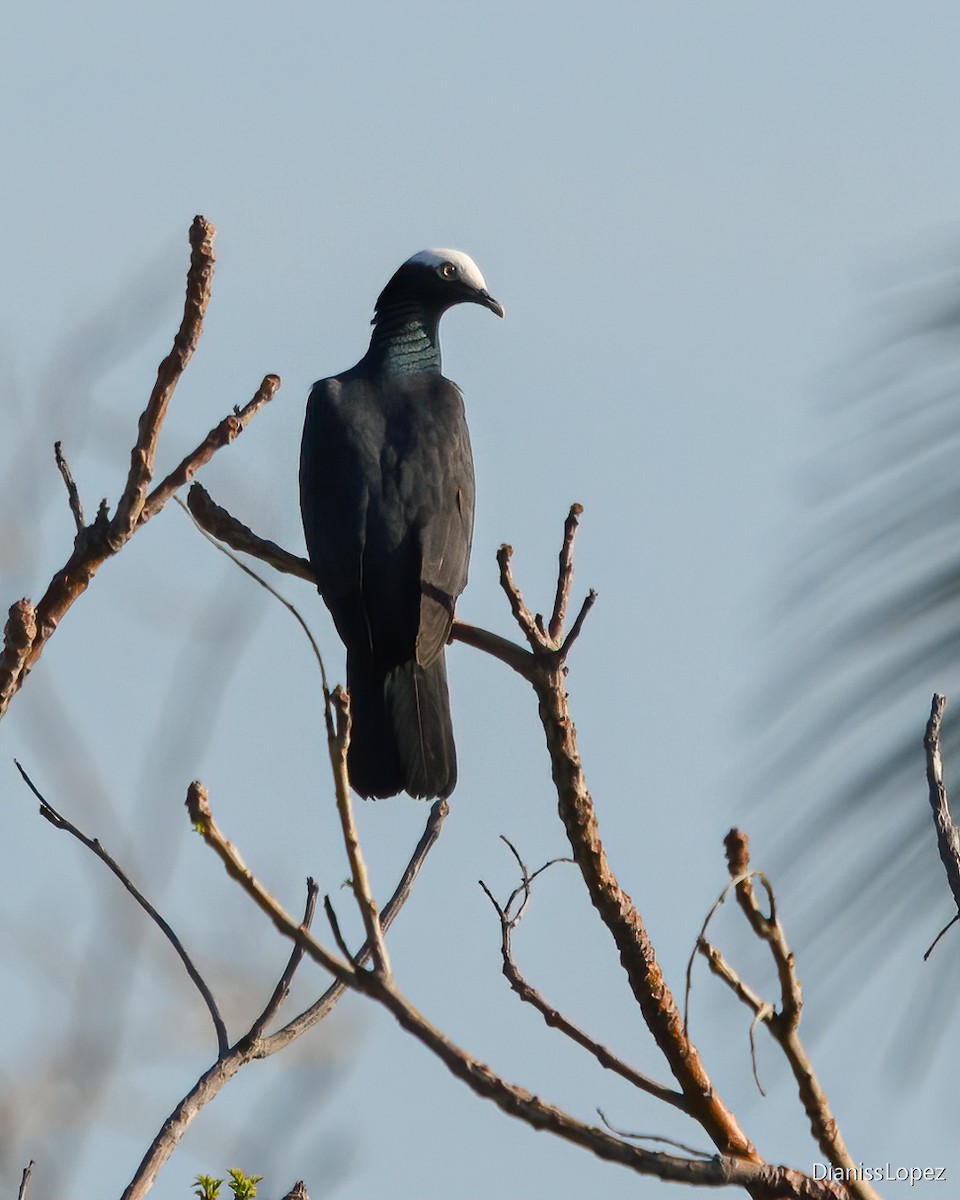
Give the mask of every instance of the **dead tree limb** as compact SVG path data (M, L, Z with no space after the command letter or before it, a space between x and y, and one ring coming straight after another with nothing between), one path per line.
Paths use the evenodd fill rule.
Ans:
M191 981L199 992L210 1014L216 1035L220 1056L226 1052L229 1042L227 1030L211 990L189 955L173 928L132 881L124 870L103 846L98 838L91 838L63 816L48 802L19 762L14 758L14 763L22 778L39 803L41 816L56 828L68 832L103 862L137 903L158 927L169 942L180 959Z
M550 622L529 612L510 569L511 548L503 546L498 555L501 583L529 650L489 632L455 622L451 636L492 654L530 681L537 695L563 824L591 899L612 935L636 999L681 1088L678 1105L699 1122L721 1153L707 1162L647 1151L585 1124L500 1077L433 1027L398 991L386 969L360 970L351 956L336 957L293 920L254 877L214 822L204 793L200 829L227 869L277 927L336 977L336 986L362 991L391 1011L401 1026L417 1038L471 1088L515 1117L645 1174L707 1185L738 1182L757 1198L845 1196L843 1187L764 1162L717 1094L685 1030L638 913L608 866L579 757L565 691L566 659L597 596L589 592L567 634L562 629L573 577L572 548L581 507L574 505L565 525L556 596ZM308 563L259 538L194 486L187 502L198 522L208 532L290 574L313 580ZM334 777L340 775L348 730L347 721L335 721L328 704L327 717Z
M303 949L317 964L334 974L344 986L365 994L386 1008L400 1024L477 1094L492 1101L506 1113L585 1149L605 1160L620 1163L644 1175L705 1186L738 1185L766 1200L844 1200L844 1189L829 1180L818 1181L797 1170L723 1154L706 1160L648 1151L583 1122L503 1078L452 1041L421 1014L382 971L353 969L317 942L303 924L295 920L249 870L213 818L205 792L200 804L196 785L192 785L188 806L194 823L236 881L279 930Z
M303 918L295 927L305 935L295 939L289 960L268 1002L248 1030L205 1071L165 1120L123 1194L122 1200L140 1200L147 1195L164 1163L169 1159L195 1117L247 1063L268 1057L282 1050L329 1014L345 991L345 981L335 982L306 1010L271 1035L267 1032L289 990L293 975L309 945L305 939L311 923L318 889L313 880L308 880L308 894ZM400 912L430 849L435 845L448 809L446 801L437 801L431 809L424 832L393 894L382 910L381 927L385 932ZM358 969L370 956L370 946L364 945L353 961ZM203 816L203 805L192 808L191 815Z
M567 1018L538 991L522 974L513 955L512 936L530 899L532 882L545 868L558 861L573 862L569 859L554 860L530 874L513 846L504 838L521 867L522 880L504 905L499 904L483 881L479 884L491 902L500 920L502 972L513 990L522 1001L530 1005L540 1014L547 1025L558 1030L591 1054L602 1067L613 1072L639 1089L684 1112L688 1112L685 1097L680 1093L641 1073L618 1057L606 1046L598 1042L585 1031ZM521 894L524 899L514 911L514 903Z
M60 450L56 459L66 485L71 512L78 527L73 550L63 567L53 576L37 606L24 599L10 609L0 661L0 719L41 655L46 644L71 606L79 599L105 561L120 551L133 534L163 507L175 489L183 484L221 447L233 440L280 386L276 376L266 376L252 401L226 418L148 495L154 472L156 452L161 429L173 392L197 345L210 295L214 262L212 242L216 230L203 216L196 216L190 230L191 258L187 279L183 317L170 354L161 362L151 395L140 416L127 479L112 518L104 501L91 524L83 524L80 498Z
M826 1160L843 1175L850 1195L855 1200L879 1200L878 1194L866 1180L859 1178L857 1164L848 1151L798 1032L802 1008L802 994L793 956L777 913L774 891L764 873L750 869L748 839L740 829L731 829L725 839L728 871L732 877L728 887L706 917L696 948L707 960L712 970L753 1013L754 1023L764 1025L781 1048L796 1080L799 1096L810 1124L812 1134ZM737 973L705 936L707 925L731 888L754 934L768 946L776 968L780 990L780 1010L761 998L741 980ZM753 885L755 879L767 894L769 913L761 912Z
M939 851L958 913L960 913L960 830L953 820L950 812L948 792L944 782L940 745L940 733L943 715L947 702L946 695L935 694L932 700L931 711L924 737L929 795Z

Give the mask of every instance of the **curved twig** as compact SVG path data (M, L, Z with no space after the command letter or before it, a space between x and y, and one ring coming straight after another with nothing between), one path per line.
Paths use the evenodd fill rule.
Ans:
M557 1029L575 1043L590 1053L602 1067L615 1073L639 1089L685 1112L689 1111L684 1095L642 1074L619 1058L547 1002L543 995L527 981L518 968L512 952L512 934L522 917L531 897L531 884L544 870L558 862L574 862L568 858L552 859L531 874L511 841L500 835L520 867L522 878L504 905L500 905L484 881L478 881L496 911L501 925L501 948L502 972L515 993L539 1012L548 1026ZM516 912L511 911L515 901L521 894L523 898Z
M139 905L155 923L170 943L180 959L189 977L199 992L209 1012L215 1030L219 1054L223 1056L229 1045L228 1033L211 990L194 964L176 933L165 919L138 889L119 865L103 847L98 838L90 838L57 811L43 796L18 760L14 759L14 764L25 783L39 803L41 815L55 827L69 833L86 847L105 864Z
M242 1067L257 1058L264 1057L262 1031L285 999L294 973L303 957L303 948L295 942L286 966L266 1006L247 1032L234 1046L219 1054L215 1062L202 1075L163 1123L122 1195L122 1200L141 1200L151 1189L160 1170L173 1153L192 1121ZM317 893L316 883L308 879L306 904L301 928L308 928L313 915Z

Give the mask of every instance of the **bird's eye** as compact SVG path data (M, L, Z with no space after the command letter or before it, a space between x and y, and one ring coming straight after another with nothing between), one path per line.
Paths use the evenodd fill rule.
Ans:
M440 273L444 279L451 279L455 277L457 273L457 268L452 262L444 262L440 268Z

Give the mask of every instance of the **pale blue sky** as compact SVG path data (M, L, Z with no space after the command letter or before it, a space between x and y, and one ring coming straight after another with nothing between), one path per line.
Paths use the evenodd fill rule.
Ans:
M794 794L749 807L750 781L770 745L743 716L759 688L790 683L770 635L770 610L808 518L803 481L831 436L823 379L866 330L877 278L957 223L958 13L942 3L403 4L6 4L0 14L3 186L0 344L7 432L0 445L0 601L37 594L68 552L71 526L49 447L61 438L89 511L119 490L138 413L178 320L189 220L200 211L218 226L215 289L202 344L177 394L160 449L169 466L271 371L284 380L274 405L202 475L215 497L267 536L300 550L296 471L304 400L311 381L350 366L364 350L374 298L399 262L423 246L460 246L476 259L507 318L458 309L443 324L444 367L464 389L478 475L477 530L462 618L509 634L493 553L506 540L532 607L550 602L560 525L571 500L584 504L576 581L601 593L571 664L569 695L612 863L642 910L675 990L703 916L724 883L720 838L733 821L745 822L764 866ZM285 613L213 553L172 506L109 565L60 630L2 728L2 760L18 756L53 802L117 849L230 996L233 1027L254 1010L285 954L187 832L180 804L189 780L203 778L221 820L263 877L293 906L308 872L334 894L344 876L324 774L319 688L303 638ZM214 1053L202 1010L160 942L91 858L38 820L11 766L0 771L4 849L1 1115L25 1080L32 1090L0 1144L7 1191L28 1158L36 1158L35 1196L118 1195L158 1124ZM304 1176L314 1197L649 1196L663 1189L517 1125L465 1091L381 1014L350 1000L306 1046L244 1073L197 1122L154 1194L183 1197L193 1174L237 1165L264 1174L267 1197ZM708 1146L689 1124L613 1082L524 1011L499 975L498 930L477 878L507 891L514 879L497 835L506 833L532 865L563 851L532 694L495 664L458 645L449 657L461 770L446 831L391 939L398 980L429 1018L512 1080L592 1121L597 1105L617 1124ZM903 998L923 946L887 942L885 970L859 991L841 963L803 981L816 1062L856 1159L959 1168L946 1070L904 1088L889 1065ZM544 879L516 943L522 965L558 1006L654 1075L665 1075L575 877L558 867ZM764 1100L751 1083L746 1017L701 973L692 1025L717 1084L765 1155L809 1170L817 1155L783 1063L763 1046ZM133 972L131 1008L150 1015L94 1043L120 1062L88 1141L78 1139L94 1101L56 1057L57 1031L127 986ZM364 845L379 892L389 891L427 812L404 799L362 807ZM338 676L343 656L324 607L305 586L284 579ZM265 1114L281 1117L292 1079L309 1096L289 1137L258 1138ZM110 961L122 930L141 948L139 960ZM104 963L74 976L75 957ZM76 1112L66 1132L48 1115Z

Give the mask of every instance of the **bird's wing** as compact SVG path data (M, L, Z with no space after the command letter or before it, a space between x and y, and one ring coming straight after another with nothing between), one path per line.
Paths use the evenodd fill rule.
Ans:
M441 376L424 388L422 380L384 392L377 383L350 374L316 383L309 399L301 453L301 503L307 547L320 590L348 650L366 650L387 666L414 656L422 667L436 661L448 638L456 600L466 583L474 513L474 473L462 398L456 386Z
M466 585L473 527L475 487L472 455L461 395L456 385L440 377L430 399L429 433L423 440L425 461L422 466L430 475L418 521L420 548L420 605L416 649L417 661L424 667L436 660L448 638L457 598Z
M354 380L345 388L339 379L333 378L316 382L309 397L301 449L300 482L302 519L308 552L320 591L334 618L338 631L348 648L370 643L370 630L363 597L363 569L371 473L377 470L376 455L364 454L357 449L356 412L371 408L355 392L363 388Z

